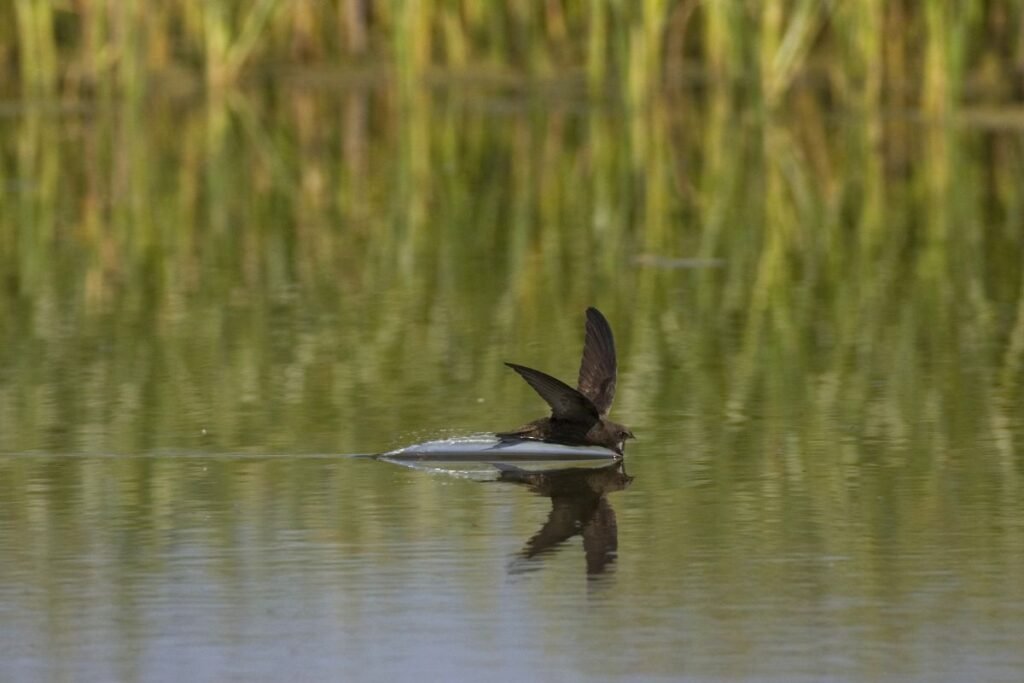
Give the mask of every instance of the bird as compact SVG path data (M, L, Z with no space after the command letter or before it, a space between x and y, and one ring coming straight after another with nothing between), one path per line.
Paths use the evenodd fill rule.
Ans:
M541 371L518 364L506 362L507 366L519 374L551 407L551 415L531 422L515 430L495 434L502 441L524 439L569 445L602 446L623 457L626 440L635 438L631 430L623 425L610 420L607 416L613 401L616 386L617 364L613 333L605 316L593 306L586 309L585 341L576 389L558 379Z

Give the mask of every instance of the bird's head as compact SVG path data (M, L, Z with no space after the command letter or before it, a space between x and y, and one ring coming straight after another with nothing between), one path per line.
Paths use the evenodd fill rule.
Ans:
M604 419L597 426L597 433L593 434L595 443L610 449L620 455L624 455L625 442L629 439L634 439L635 437L631 430L623 425Z

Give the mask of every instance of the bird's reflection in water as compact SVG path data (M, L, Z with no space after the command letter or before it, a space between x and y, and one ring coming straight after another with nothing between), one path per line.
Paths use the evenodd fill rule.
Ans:
M619 462L599 469L575 468L541 471L529 471L510 465L496 465L500 472L498 481L524 485L534 492L551 498L552 508L545 523L529 540L510 565L510 573L522 573L537 568L541 560L555 551L567 540L578 534L582 536L588 577L597 577L613 567L617 552L617 526L615 513L606 494L625 489L634 479L625 472L623 464Z

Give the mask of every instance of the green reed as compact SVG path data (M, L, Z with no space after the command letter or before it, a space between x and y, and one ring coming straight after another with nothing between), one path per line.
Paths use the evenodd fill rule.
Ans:
M96 0L68 5L51 0L17 0L0 8L0 54L7 55L4 78L12 92L73 95L90 91L160 89L166 79L190 74L215 88L284 65L350 67L382 62L394 67L402 80L414 83L431 70L482 76L550 77L581 73L595 93L622 91L635 104L693 74L702 73L717 83L755 83L765 102L773 106L800 82L829 86L845 103L874 106L883 100L941 112L962 99L1002 101L1015 96L1010 86L1021 57L1018 30L1024 19L1024 6L1009 0L953 6L942 0L908 4L871 0L849 3L826 0L775 0L758 4L737 0L651 0L639 3L601 2L487 3L476 0L403 0L397 3L351 0L335 3L272 0L244 3L233 0L170 0L154 8L136 1Z

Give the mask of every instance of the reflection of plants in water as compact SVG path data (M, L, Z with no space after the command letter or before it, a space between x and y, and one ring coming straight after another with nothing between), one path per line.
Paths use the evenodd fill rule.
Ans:
M3 449L91 447L127 451L156 447L379 450L402 442L402 431L449 427L472 432L495 427L493 399L529 401L509 387L501 365L510 338L577 340L579 310L597 302L622 326L622 410L642 427L666 412L707 416L700 433L763 409L803 416L788 438L816 441L875 435L910 439L924 424L936 425L949 441L968 441L998 425L1015 439L1005 411L1018 400L1023 318L1019 240L1021 147L997 131L923 126L875 117L837 123L811 101L770 122L745 119L722 92L685 101L661 101L633 118L611 108L576 112L564 101L536 110L520 100L414 96L395 100L360 90L342 96L296 91L282 104L230 96L205 108L150 112L147 128L139 127L137 103L85 120L28 116L0 121L12 185L3 193L0 314L9 342L3 345ZM717 267L680 268L641 256L693 256ZM562 345L545 343L536 364L558 370Z
M543 558L560 548L565 542L577 535L581 535L586 562L587 576L595 576L605 573L615 561L618 548L618 528L615 513L607 497L611 493L627 488L634 479L625 473L623 462L600 468L571 468L541 471L531 471L508 465L499 465L499 481L527 486L533 492L551 499L552 507L544 524L528 541L510 568L511 573L524 572L536 567L535 561Z

